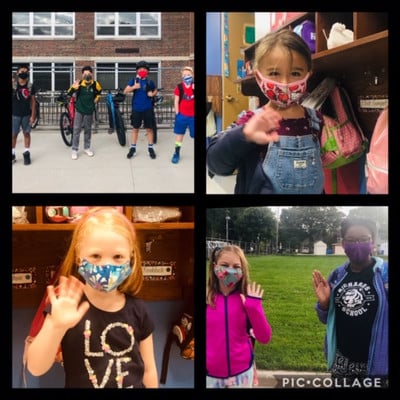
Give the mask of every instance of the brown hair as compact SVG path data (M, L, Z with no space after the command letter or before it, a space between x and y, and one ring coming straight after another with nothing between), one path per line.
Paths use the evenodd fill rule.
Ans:
M309 72L312 68L312 54L306 42L297 34L291 30L287 29L283 29L278 31L270 33L263 37L258 44L255 51L254 65L254 69L257 69L261 59L273 49L277 47L285 48L289 53L296 52L302 56L306 62Z
M240 286L240 292L245 295L247 295L247 288L249 281L249 265L245 255L243 251L239 246L235 245L227 245L221 248L219 247L214 248L211 254L208 271L208 279L207 288L206 303L213 307L215 306L215 297L219 290L219 282L214 272L214 268L223 253L232 252L239 256L243 275L242 279L236 284Z
M143 275L140 251L133 224L124 214L113 207L95 207L88 210L78 221L74 230L69 248L61 266L60 275L68 276L72 275L83 281L84 281L78 271L78 256L80 249L82 238L97 229L102 229L115 232L127 239L130 247L130 264L132 268L132 272L126 280L118 286L118 291L134 296L140 291L143 281Z

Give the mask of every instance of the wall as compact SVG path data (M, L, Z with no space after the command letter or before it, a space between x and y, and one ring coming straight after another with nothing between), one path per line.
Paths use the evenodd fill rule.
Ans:
M165 343L170 329L173 322L178 319L184 310L184 306L182 301L146 301L147 306L156 326L154 334L154 338L155 354L159 377L160 377L163 352ZM29 328L31 321L36 310L29 308L14 308L12 316L12 388L20 388L24 387L22 373L22 357L24 346L24 340ZM194 388L194 360L189 360L183 359L180 355L178 346L173 344L170 354L166 383L163 385L160 384L160 388ZM59 364L55 364L49 372L41 377L35 377L26 372L27 388L62 388L64 379L63 369Z

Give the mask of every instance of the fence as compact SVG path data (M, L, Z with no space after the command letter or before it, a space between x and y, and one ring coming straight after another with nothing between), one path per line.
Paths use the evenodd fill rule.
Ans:
M59 105L56 100L60 93L58 92L40 92L36 95L40 103L40 120L39 125L42 127L53 127L59 125L59 119L61 114L64 110L63 106ZM174 102L174 94L162 94L163 98L163 102L155 107L156 120L158 128L169 128L173 127L175 117ZM99 101L96 107L96 124L109 124L109 117L106 102L106 95L108 94L103 92ZM121 111L123 116L126 128L131 126L130 116L132 111L132 94L127 94L124 102L119 105Z
M248 255L260 255L273 254L275 250L273 244L270 242L259 241L259 242L253 241L255 242L239 241L233 240L225 241L219 238L206 238L206 256L208 260L212 252L215 247L222 247L229 244L234 245L241 247L244 252Z

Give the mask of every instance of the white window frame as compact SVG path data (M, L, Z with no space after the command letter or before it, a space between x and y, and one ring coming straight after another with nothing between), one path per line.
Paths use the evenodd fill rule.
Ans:
M51 31L49 35L34 35L34 29L40 25L34 25L34 14L38 14L42 12L29 12L28 14L29 20L28 24L17 24L14 26L23 26L29 28L29 35L13 35L13 40L24 39L34 39L38 40L55 39L71 39L71 40L75 38L75 12L68 13L72 16L72 33L69 35L61 35L55 34L56 27L60 27L65 26L71 27L71 24L56 24L56 16L60 12L50 12L50 16L51 20L50 25L42 25L45 26L50 26L50 31ZM26 14L24 13L14 13L17 14Z
M161 12L152 13L146 12L136 12L136 35L118 35L118 28L123 25L119 25L120 15L123 13L118 12L112 13L102 12L100 13L95 13L94 24L94 36L96 40L113 39L123 40L132 39L140 40L157 39L161 39ZM97 25L97 14L108 14L113 15L115 24L105 25ZM141 24L141 16L144 14L153 14L157 19L157 24ZM105 35L96 33L99 26L114 27L114 35ZM152 26L157 26L157 35L143 35L141 32L144 27L149 27Z

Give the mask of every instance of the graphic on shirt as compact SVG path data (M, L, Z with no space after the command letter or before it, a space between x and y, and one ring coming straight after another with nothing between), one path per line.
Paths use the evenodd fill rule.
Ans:
M118 388L123 388L123 381L125 376L129 375L129 371L124 369L124 365L132 361L132 357L128 356L131 352L135 343L134 331L131 325L119 322L115 322L107 325L99 337L92 337L91 323L89 319L85 321L84 339L85 357L84 361L88 376L94 388L104 388L109 381L110 377L115 377ZM113 347L108 340L108 336L113 329L124 330L128 335L128 346L124 348L121 348L121 343L118 344L118 349ZM95 357L107 357L108 359L104 374L100 381L91 365L90 360ZM95 352L91 350L93 346L91 346L93 340L100 340L101 347L102 351Z
M353 317L357 317L366 313L372 302L376 301L375 296L372 292L372 287L364 282L359 282L355 281L353 282L345 282L337 291L335 302L339 309L344 313L349 316Z

